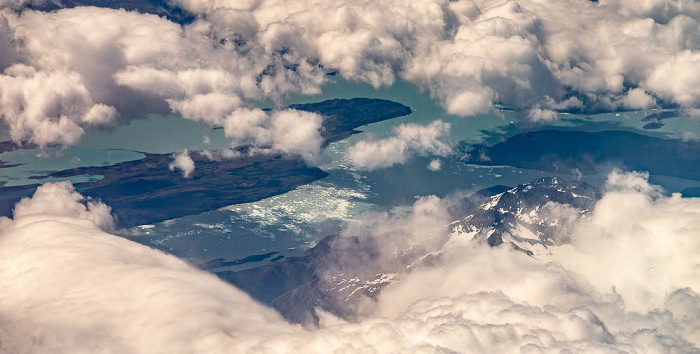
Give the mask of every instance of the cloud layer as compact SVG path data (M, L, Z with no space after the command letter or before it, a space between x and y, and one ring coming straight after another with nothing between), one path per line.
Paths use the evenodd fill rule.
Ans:
M251 151L282 151L317 163L321 145L321 116L294 110L263 111L254 107L269 101L282 107L287 96L318 93L330 70L347 79L385 88L401 78L427 91L450 113L466 116L491 112L494 102L517 107L525 120L546 121L557 119L557 111L635 109L671 104L690 109L700 108L700 5L692 1L483 0L394 2L350 0L314 1L301 0L219 1L184 0L182 6L197 16L195 21L184 26L153 15L88 7L46 13L21 9L32 1L0 2L0 114L15 141L40 145L75 144L89 130L117 125L149 112L172 113L223 129L234 145L252 145ZM0 349L11 352L329 352L449 352L574 351L697 352L700 345L700 258L700 200L665 195L639 174L612 174L607 192L590 215L567 227L571 244L553 247L538 260L508 249L477 246L460 234L444 235L444 207L437 198L422 198L407 219L386 217L356 227L378 238L388 256L406 231L419 250L434 244L441 261L413 270L360 311L357 322L347 322L322 314L322 328L310 330L291 325L235 288L171 256L107 233L114 223L105 204L84 200L69 183L47 184L15 206L14 219L0 219ZM405 161L410 151L420 150L443 156L450 151L442 139L450 127L438 121L426 126L403 124L387 139L361 141L349 149L349 158L361 168L376 169ZM176 155L173 165L189 177L194 167L186 151Z
M3 352L213 352L245 347L247 338L257 331L294 331L296 327L284 324L274 312L255 303L245 294L221 282L214 276L198 270L178 259L147 247L107 233L99 228L112 222L105 204L88 203L87 207L81 203L81 198L68 182L41 186L32 199L25 199L16 206L13 220L3 219L0 234L0 277L3 296L0 302L0 346Z
M224 1L185 0L179 4L197 17L191 24L179 25L154 15L88 7L51 12L17 11L30 3L26 1L3 1L0 19L0 112L16 141L30 141L43 146L54 143L73 144L89 129L116 124L147 113L170 111L190 119L235 130L250 128L240 112L267 100L281 104L291 95L319 93L328 71L337 71L343 78L383 88L402 78L426 90L451 113L465 116L490 112L494 102L517 107L525 120L544 121L558 118L555 111L573 109L604 110L648 108L663 103L689 108L700 108L697 78L700 71L700 11L696 2L684 0L633 2L626 1L548 0L495 1L491 0L435 0L403 3L356 0L309 1L303 0Z
M321 328L307 329L285 323L275 312L257 304L237 289L168 255L105 232L111 223L108 206L82 199L67 182L42 186L32 199L25 199L16 206L14 218L0 220L0 286L3 296L0 305L0 343L6 352L119 352L188 351L277 353L292 352L512 352L521 351L544 352L697 352L700 345L698 314L700 279L698 264L700 199L663 195L640 175L613 174L608 190L589 217L582 217L573 228L570 245L550 248L550 254L537 259L503 246L494 248L472 242L461 234L444 235L445 203L434 196L418 200L410 217L373 218L369 224L356 224L349 234L371 230L387 251L408 239L391 234L412 235L408 243L428 245L436 238L449 240L436 249L439 261L402 275L401 280L383 291L377 301L364 307L357 322L346 322L321 313Z

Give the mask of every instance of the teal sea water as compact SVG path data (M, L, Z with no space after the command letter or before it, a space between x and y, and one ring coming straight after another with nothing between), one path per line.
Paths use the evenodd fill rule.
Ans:
M370 86L335 79L323 87L323 95L292 98L289 103L308 103L334 98L370 97L393 100L411 107L413 113L407 116L364 126L361 133L331 144L324 151L320 168L330 173L328 177L283 194L252 203L234 205L204 213L118 231L123 236L170 253L197 264L219 258L229 261L271 252L280 252L265 259L231 266L227 269L239 269L261 265L274 257L294 255L312 247L325 236L341 231L347 221L364 212L403 213L419 196L434 195L441 197L467 193L498 184L513 186L549 174L541 171L521 169L505 166L488 167L468 165L460 161L458 153L442 159L442 169L430 172L426 167L433 157L423 154L412 157L407 163L374 171L357 170L344 155L347 147L366 137L380 138L390 136L394 127L405 123L426 124L439 119L452 125L448 139L455 145L463 139L471 143L492 143L521 132L545 127L526 125L519 121L515 113L505 109L486 115L465 118L447 114L428 94L400 81L390 88L377 90ZM79 166L95 166L137 159L143 156L140 152L169 153L183 148L196 149L215 149L225 147L228 143L222 131L174 116L159 116L153 115L110 131L101 131L88 134L79 146L66 149L51 148L44 151L22 150L0 154L0 160L24 165L0 170L0 182L8 186L35 183L26 177ZM644 131L641 119L654 111L649 110L595 115L562 114L559 121L551 125L558 128L593 131L616 129L631 130L651 135L677 138L692 133L700 135L700 120L687 117L678 117L664 120L665 125L658 130ZM672 192L700 185L700 182L653 175L651 180ZM606 176L586 176L588 182L602 183ZM78 176L72 178L73 182L87 181L100 176ZM204 145L204 137L208 138L210 145Z

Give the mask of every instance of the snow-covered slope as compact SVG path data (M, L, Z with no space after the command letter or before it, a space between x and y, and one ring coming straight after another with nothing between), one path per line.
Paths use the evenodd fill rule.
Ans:
M543 177L490 197L472 209L465 217L450 224L451 231L464 236L473 238L476 242L486 242L491 246L497 246L506 243L531 255L544 250L549 246L565 242L566 228L575 219L589 211L600 197L599 189L582 182L566 181L553 177Z
M599 189L579 181L566 181L552 177L544 177L493 195L477 193L466 202L461 218L448 224L446 236L436 236L421 243L396 241L391 252L380 251L380 247L386 249L386 241L381 246L375 236L329 236L312 249L297 257L291 257L258 268L234 272L220 272L219 276L246 291L259 301L271 305L289 320L302 323L314 323L318 318L313 309L320 309L345 318L351 318L361 301L377 296L381 289L395 281L418 265L427 265L440 260L440 249L449 237L486 243L493 247L512 247L534 257L547 251L547 247L565 242L566 229L576 219L588 212L600 197Z

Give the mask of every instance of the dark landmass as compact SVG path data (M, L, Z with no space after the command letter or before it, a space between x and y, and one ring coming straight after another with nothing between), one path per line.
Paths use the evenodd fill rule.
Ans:
M111 207L118 227L131 227L203 212L229 205L256 201L275 195L287 192L299 186L326 177L327 173L317 168L307 166L302 160L285 158L281 155L262 155L230 160L213 161L199 153L194 152L189 155L194 161L196 167L190 178L183 178L181 171L171 171L168 166L172 161L171 154L147 154L144 159L125 162L109 166L82 167L52 173L46 176L38 176L33 178L40 179L48 177L62 178L80 175L101 175L105 177L98 182L77 184L76 188L85 196L101 200Z
M642 127L644 128L642 129L651 130L659 129L665 125L664 123L654 121L646 124Z
M381 262L383 266L392 263L389 259L380 259L378 248L377 239L371 236L348 236L332 235L326 237L311 249L298 256L289 257L260 267L238 271L223 271L215 273L222 279L233 284L249 294L255 299L274 308L288 320L297 323L317 323L318 318L313 309L319 308L344 318L351 317L358 302L364 297L372 297L376 295L375 290L382 286L382 282L374 282L386 269L380 269L371 266L376 262ZM477 192L462 201L463 209L455 213L460 218L496 192L502 193L504 186L495 186ZM394 263L393 269L404 268L406 259ZM352 283L356 278L362 281ZM366 286L369 281L372 285ZM346 282L351 279L351 283Z
M15 204L24 197L29 197L33 195L34 191L40 184L35 184L31 185L12 186L8 187L4 186L5 185L0 186L0 216L11 216Z
M613 166L628 170L637 170L648 171L653 174L700 180L700 142L686 142L674 139L663 139L625 131L584 132L580 131L543 130L515 135L503 142L490 146L479 145L471 146L462 143L460 150L467 155L462 159L467 162L482 165L509 165L521 168L534 169L569 174L577 171L584 174L607 173Z
M245 291L255 299L274 308L289 321L306 324L318 324L318 318L314 310L318 308L351 321L362 300L376 298L383 288L400 278L401 274L408 272L420 265L429 266L440 262L439 250L442 244L438 239L430 241L431 247L426 248L407 246L399 240L391 256L380 255L378 239L372 236L347 236L333 235L325 238L313 248L298 256L289 257L260 267L238 271L215 272L219 277ZM583 213L588 212L600 197L599 189L578 181L565 181L550 177L544 177L513 188L496 186L479 191L468 197L464 203L466 207L447 228L462 228L473 233L475 242L482 242L493 247L507 246L532 256L533 252L528 249L534 244L552 245L563 240L556 240L558 225L550 220L531 216L531 211L540 209L548 202L562 203ZM519 226L529 229L538 238L525 240L514 238L513 229Z
M664 122L663 124L661 120L677 117L679 116L679 112L676 110L671 111L665 111L652 114L646 116L640 121L645 122L650 122L643 126L643 129L650 130L658 129L664 126Z
M531 182L514 187L485 198L477 199L477 204L463 215L468 215L460 223L467 229L473 228L482 231L474 237L484 239L489 246L497 246L503 244L508 236L514 237L515 232L510 232L517 223L521 224L538 236L537 242L547 246L557 244L557 239L561 239L561 229L551 227L566 220L547 220L548 214L540 215L535 212L550 201L562 205L566 205L581 212L589 212L602 195L599 189L582 181L569 181L554 177L540 177ZM511 246L531 256L532 252L513 242ZM494 195L498 198L486 203ZM521 215L527 215L524 219ZM534 209L535 213L531 214Z
M239 265L251 262L259 262L278 254L280 252L270 252L264 254L248 256L237 260L227 261L223 258L219 258L212 260L206 262L198 266L200 268L205 270L209 270L222 267L237 265ZM281 259L279 255L274 259Z
M28 4L26 8L41 11L53 11L65 8L71 8L83 6L90 6L114 9L123 9L129 11L135 11L146 14L152 14L164 17L173 22L181 24L187 24L192 22L196 17L180 8L173 6L173 2L166 0L69 0L61 0L56 2L52 1L42 2L38 4Z
M671 111L665 111L652 114L646 116L640 121L647 122L653 122L660 121L665 119L677 117L679 116L679 112L675 110Z
M412 112L410 108L400 103L381 99L357 98L351 99L333 99L315 103L290 105L289 108L316 113L324 117L322 125L321 135L329 142L341 140L354 133L356 128L361 126L410 114Z
M499 194L511 189L512 187L501 185L496 185L494 186L482 189L475 192L466 198L462 198L448 207L448 212L451 218L455 219L460 218L467 214L476 206L481 204L485 200L494 195Z
M4 153L9 152L15 151L19 149L34 149L38 147L35 144L27 143L20 145L12 141L0 141L0 154ZM0 160L0 169L5 168L9 168L24 165L22 164L10 164L6 161Z
M22 164L10 164L6 161L4 161L0 160L0 169L5 168L9 168L24 165Z
M230 205L256 201L287 192L297 187L325 177L327 173L317 168L308 166L301 160L279 154L250 156L231 160L212 160L197 152L192 152L191 157L195 162L195 170L190 178L183 178L181 171L170 171L168 166L172 161L171 154L146 154L144 159L125 162L109 166L82 167L50 173L44 176L29 177L34 179L55 178L66 178L78 175L100 175L105 177L97 182L76 184L76 188L85 196L101 200L111 207L118 227L131 227L199 213ZM325 139L339 139L353 133L355 128L366 124L409 114L411 109L393 101L359 98L347 100L331 100L318 103L292 106L297 109L316 112L323 116L323 132ZM12 205L22 197L31 195L38 185L28 185L9 188L0 187L0 215L10 216ZM240 152L245 152L246 148L242 147Z
M686 188L681 191L681 195L684 197L691 198L691 197L695 198L700 197L700 186L696 187L692 187Z
M215 273L222 279L233 284L249 294L255 299L274 308L290 321L298 323L317 323L318 319L314 312L314 308L324 309L342 317L352 316L352 309L346 307L342 298L337 291L329 291L335 289L333 280L326 277L324 273L332 269L340 273L354 270L339 266L336 257L342 251L356 256L360 259L366 256L375 260L377 254L366 254L366 249L371 249L372 242L377 243L373 238L345 237L333 235L323 239L313 248L298 256L288 257L284 259L261 267L239 271L225 271ZM364 291L356 295L366 295ZM335 246L342 243L344 247Z
M38 146L34 144L30 143L23 143L22 145L18 145L18 144L12 141L0 141L0 154L15 151L21 149L34 149L38 148Z
M279 255L271 259L270 260L271 263L274 262L278 261L286 257L283 255Z
M0 153L11 152L21 148L21 147L12 141L1 141L0 144Z

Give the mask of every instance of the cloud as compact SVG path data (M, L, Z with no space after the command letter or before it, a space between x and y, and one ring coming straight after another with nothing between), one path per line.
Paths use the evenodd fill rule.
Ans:
M236 121L230 118L237 111L266 99L277 101L291 93L316 93L326 75L317 67L312 67L301 58L289 67L271 53L266 53L260 44L241 52L233 43L224 44L225 39L216 37L221 29L213 28L211 23L199 21L184 27L156 16L118 10L80 7L50 13L24 11L20 14L5 12L3 18L8 23L0 38L10 37L6 42L22 53L0 61L21 62L5 70L0 77L0 92L3 98L0 114L12 128L14 141L33 141L43 146L56 143L69 145L77 143L83 134L94 126L110 126L151 113L175 112L185 118L217 126L235 127ZM300 149L301 142L292 142L280 129L279 120L275 118L269 128L279 129L266 135L273 139L286 138L279 141L254 141L255 145L271 144L289 154L303 153L307 160L316 160L311 147ZM307 126L308 117L300 115L299 130ZM31 100L22 95L47 96L45 100ZM111 31L104 31L101 23L112 23Z
M307 163L314 164L319 163L321 147L323 140L320 134L322 118L319 114L291 109L275 111L270 114L259 109L249 109L243 108L235 111L227 117L224 126L225 135L233 140L233 145L250 145L255 148L253 152L257 151L264 152L269 150L291 154L303 158Z
M49 72L37 72L34 68L20 64L8 67L0 77L0 111L10 129L10 134L15 141L28 141L43 148L50 144L58 143L70 145L77 143L84 133L84 127L110 125L118 115L113 107L93 102L91 95L79 76L73 73ZM71 105L64 105L68 101Z
M320 115L312 113L294 110L283 110L273 114L271 118L272 148L278 150L298 155L311 163L317 163L319 158L321 145L323 140L320 135L320 130L322 119Z
M427 169L431 171L439 171L441 168L441 160L437 159L432 159L429 164L428 163Z
M608 192L597 204L590 217L582 222L572 236L571 244L553 251L563 265L583 275L602 292L613 291L623 297L627 310L644 312L663 307L668 295L678 290L688 288L696 290L700 288L700 274L696 271L700 261L700 239L696 236L700 224L697 220L700 215L700 204L697 198L682 198L678 193L669 197L661 195L657 187L649 185L645 175L614 172L608 180Z
M696 51L685 51L671 58L666 62L656 67L646 81L645 86L663 98L667 100L685 107L697 107L700 103L700 79L695 75L687 75L687 73L695 73L700 72L700 54Z
M104 224L110 220L107 206L98 203L84 206L70 184L66 182L39 187L33 199L25 199L17 205L13 220L4 219L0 233L1 248L0 275L4 295L0 308L0 337L4 352L89 352L217 351L251 347L247 337L258 331L294 332L297 327L283 323L274 312L255 303L245 294L174 257L102 231L95 223Z
M422 126L414 124L402 124L394 129L394 136L378 140L370 139L362 140L349 147L347 151L347 157L359 168L371 170L388 167L398 163L404 163L409 157L410 151L420 151L442 156L448 156L452 151L451 146L445 142L445 136L449 133L450 125L438 120L426 126Z
M358 0L336 0L325 2L267 0L252 2L186 0L178 4L197 17L191 24L179 25L154 15L90 7L44 12L23 9L29 1L4 1L0 32L0 68L4 69L0 86L3 97L0 114L13 129L13 140L45 144L75 144L85 132L96 126L120 124L144 114L173 112L187 118L220 127L240 110L249 110L265 101L282 106L288 96L318 94L330 70L347 79L385 88L402 79L428 91L449 113L466 116L491 113L495 102L521 109L524 120L551 121L559 110L608 110L649 108L666 102L690 109L700 108L700 93L697 89L700 15L697 4L687 1L648 1L639 6L616 0L594 2L582 0L458 1L433 0L416 3L370 3ZM36 103L22 96L29 93L47 98ZM63 82L61 92L52 91L51 79ZM37 74L27 74L30 66ZM105 31L103 23L113 24Z
M195 164L192 158L191 158L187 149L183 149L177 153L173 154L174 161L169 164L169 168L172 172L176 169L181 170L184 178L189 178L195 169Z
M92 129L114 125L150 112L174 112L185 118L221 127L234 143L299 155L312 162L318 161L320 116L291 110L267 112L253 108L266 100L282 106L287 96L319 93L328 69L347 79L385 88L401 78L425 90L450 113L466 116L487 113L496 101L531 113L530 120L555 120L557 110L641 108L672 102L691 112L700 105L698 51L700 47L699 4L689 1L604 1L564 0L391 2L275 0L229 2L190 0L181 3L198 18L184 27L153 15L88 7L46 13L23 9L29 1L5 1L0 4L0 113L14 140L46 145L73 144ZM408 230L419 251L438 246L441 262L406 273L352 324L324 315L322 329L306 330L289 324L236 289L168 255L106 233L112 224L108 206L83 199L67 184L47 184L16 206L14 218L0 220L0 344L10 352L141 351L247 351L251 352L366 351L562 351L697 351L698 339L698 199L666 196L641 175L616 173L609 178L608 191L591 214L570 227L571 244L550 249L550 255L538 260L508 249L482 247L454 236L442 246L443 213L436 198L421 199L407 219L384 217L357 228L382 239L382 255L390 255ZM436 122L428 126L401 125L390 138L360 141L350 149L349 156L361 168L381 168L406 161L410 151L419 150L442 156L449 153L446 123ZM187 151L175 156L185 176L189 168Z
M700 199L661 195L658 188L647 183L645 175L614 172L608 181L608 190L589 216L577 216L574 224L562 229L570 231L571 243L550 248L536 259L507 247L491 247L475 243L463 233L457 232L441 246L437 265L418 268L402 276L400 281L383 290L375 304L364 310L368 317L404 319L425 311L422 318L450 322L455 334L452 350L461 350L469 338L475 339L480 350L513 352L526 349L610 350L663 352L675 350L697 352L700 341L697 331L700 321L690 319L698 311L694 306L700 299L696 291L700 286L698 249L700 245L698 216ZM499 332L498 341L488 341ZM452 321L466 321L456 326ZM490 307L497 303L503 307Z
M698 199L658 195L653 187L645 187L643 175L621 175L611 178L610 189L589 216L581 219L569 245L551 248L551 255L536 259L506 247L491 247L473 242L460 233L446 234L445 225L447 215L445 202L433 196L419 199L407 217L373 216L357 221L345 234L375 236L384 261L406 248L435 255L434 260L400 276L400 280L382 291L376 302L364 308L356 322L347 322L322 313L320 329L307 329L284 322L275 312L258 304L238 290L176 258L125 239L105 233L98 225L110 225L109 209L101 203L85 203L68 182L44 185L17 205L14 218L0 220L0 278L4 296L0 306L0 337L4 350L24 352L129 351L218 351L279 353L328 351L358 352L476 352L558 351L698 352L698 273ZM360 255L340 254L350 263ZM364 266L382 267L381 261Z
M101 229L108 231L114 228L114 221L111 215L111 209L102 203L91 200L87 200L74 190L70 182L59 182L47 184L37 189L32 198L25 198L16 204L13 211L14 219L30 219L34 217L45 215L49 215L53 217L59 217L85 219Z
M548 109L543 109L538 107L530 110L527 115L528 120L532 122L550 122L558 120L559 116L555 111Z
M656 105L656 102L654 98L646 93L643 89L635 88L637 89L631 89L627 92L627 96L624 100L625 107L632 109L644 109L652 107Z
M685 130L681 130L680 139L684 142L691 142L700 140L700 136L699 138L698 135L693 132Z

